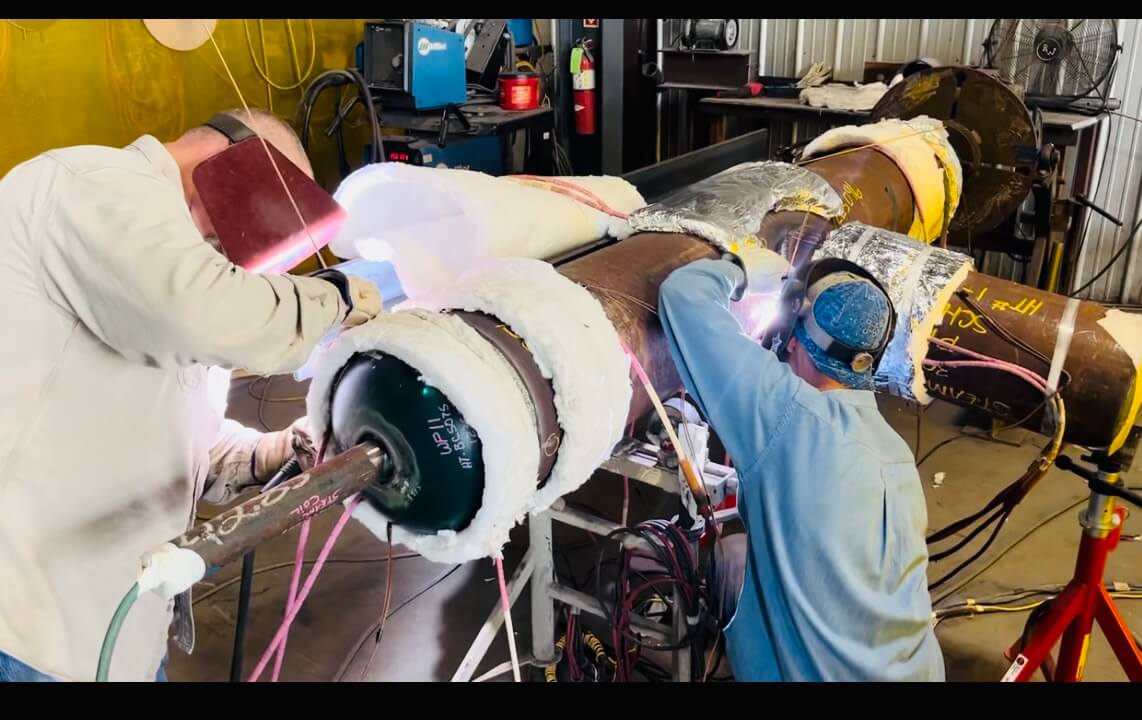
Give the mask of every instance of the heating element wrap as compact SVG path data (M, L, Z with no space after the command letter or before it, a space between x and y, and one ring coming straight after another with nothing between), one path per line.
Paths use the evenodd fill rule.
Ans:
M766 215L774 211L801 211L828 218L840 217L844 209L841 198L825 179L801 167L779 162L752 162L741 164L674 192L659 202L640 209L631 214L629 221L633 231L690 234L704 238L723 250L736 250L738 243L759 241L758 232Z
M926 404L932 399L925 387L922 363L928 352L928 338L942 317L944 307L971 270L972 262L969 257L953 251L923 244L905 235L857 223L848 223L828 235L813 255L814 259L834 257L850 260L874 275L885 287L898 315L896 330L874 378L878 390Z

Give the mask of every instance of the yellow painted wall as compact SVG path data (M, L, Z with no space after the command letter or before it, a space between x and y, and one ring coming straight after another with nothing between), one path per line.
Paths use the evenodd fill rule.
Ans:
M190 52L177 52L163 47L151 37L140 19L98 20L59 20L40 30L44 21L0 21L0 174L47 149L79 144L126 145L142 134L151 134L166 142L188 127L205 121L218 111L241 106L211 43ZM256 70L249 45L272 80L281 86L297 83L284 20L265 20L266 61L263 65L258 20L245 21L251 37L248 43L242 20L220 19L214 37L250 106L271 107L277 115L290 121L308 81L324 70L354 66L354 49L362 36L364 20L312 20L316 44L310 42L308 20L290 21L303 73L316 46L314 68L300 89L270 92ZM322 135L310 145L317 176L327 188L336 184L335 146ZM330 92L321 96L313 125L319 135L332 117ZM346 152L353 167L360 163L363 133L355 131Z

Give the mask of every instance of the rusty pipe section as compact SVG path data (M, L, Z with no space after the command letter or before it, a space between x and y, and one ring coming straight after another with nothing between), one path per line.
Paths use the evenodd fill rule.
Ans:
M991 357L1012 362L1047 378L1059 331L1059 323L1069 298L972 271L957 291L968 295L969 303L956 294L946 306L933 334L937 337ZM1061 391L1068 415L1065 441L1115 452L1122 444L1138 410L1137 370L1132 359L1102 322L1109 309L1095 302L1079 303L1064 370L1069 376ZM1008 424L1026 417L1023 426L1036 431L1042 426L1042 394L1001 372L979 368L925 368L925 387L932 396L967 407L980 409ZM1013 336L1027 344L1036 354L1017 348L992 327L979 311ZM933 345L926 357L935 360L963 359Z
M238 505L210 520L197 525L170 543L179 548L190 550L202 558L206 568L219 567L239 558L260 543L277 536L308 518L335 505L380 480L385 454L379 447L370 443L362 443L269 490Z
M675 269L697 259L717 257L717 251L696 235L641 233L559 267L561 273L587 288L602 304L615 329L642 362L657 390L664 395L677 391L681 385L656 315L658 286ZM1066 441L1091 447L1116 449L1138 412L1135 365L1129 356L1100 322L1108 310L1097 303L1083 302L1079 307L1071 346L1064 368L1071 381L1060 391L1068 409ZM905 234L913 221L913 200L908 182L894 163L873 148L814 160L807 167L824 178L842 197L846 221L859 221ZM1065 297L972 271L962 286L995 321L1048 359L1052 355ZM968 368L946 369L925 369L926 388L934 397L966 407L981 409L1005 423L1023 419L1022 426L1039 431L1042 411L1034 411L1043 398L1027 386L993 370ZM1016 363L1046 377L1049 367L1034 355L1016 348L988 328L982 319L957 297L948 304L934 334L980 353ZM819 242L835 226L829 220L800 212L780 212L767 214L757 234L771 247L785 254L798 267L808 261ZM650 410L649 400L636 391L628 419L640 418ZM927 354L930 359L949 359L935 347Z

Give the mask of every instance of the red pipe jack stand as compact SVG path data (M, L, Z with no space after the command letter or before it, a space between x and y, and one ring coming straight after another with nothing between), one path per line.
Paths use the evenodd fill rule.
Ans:
M1092 492L1087 507L1079 519L1083 530L1074 577L1050 604L1049 609L1028 637L1013 644L1004 655L1013 662L1003 678L1003 682L1026 682L1041 668L1048 682L1076 682L1082 679L1094 621L1098 623L1131 682L1142 682L1142 652L1116 607L1103 581L1103 574L1108 556L1118 544L1127 509L1116 504L1116 496L1139 505L1139 497L1121 487L1119 477L1120 467L1117 460L1104 456L1094 458L1098 464L1098 473L1076 465L1068 456L1060 456L1056 463L1059 468L1075 473L1087 480ZM1062 638L1057 663L1051 658L1050 651Z

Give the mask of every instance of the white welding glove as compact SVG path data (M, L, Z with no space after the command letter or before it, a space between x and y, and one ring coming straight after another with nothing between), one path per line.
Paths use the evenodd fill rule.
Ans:
M349 309L341 323L341 327L354 327L361 325L379 315L383 306L382 299L379 290L371 281L357 276L345 274L338 270L331 268L316 272L312 276L326 281L337 287L343 302Z
M286 462L296 455L304 472L314 465L316 453L313 441L308 429L307 417L303 416L297 420L288 429L263 434L256 444L254 452L252 473L258 484L264 484L270 480Z
M365 323L379 315L383 308L383 302L379 290L371 281L357 276L349 275L348 280L349 293L351 298L351 308L342 324L347 327L354 327Z
M745 275L745 281L736 289L732 299L736 301L741 299L745 293L772 294L779 292L791 265L781 254L765 248L745 246L731 256L730 259L741 267Z

